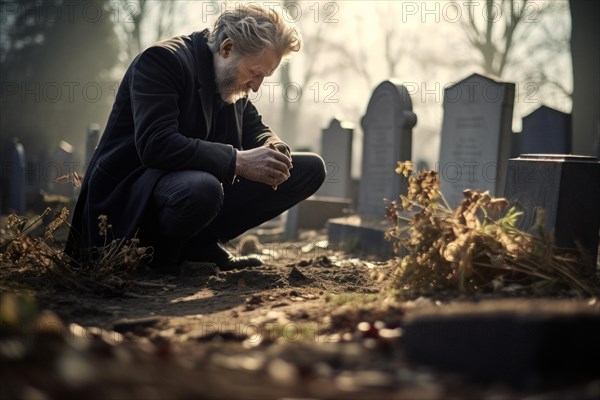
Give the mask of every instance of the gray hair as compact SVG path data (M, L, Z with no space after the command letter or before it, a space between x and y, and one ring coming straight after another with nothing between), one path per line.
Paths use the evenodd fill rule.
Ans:
M218 52L223 41L229 38L235 43L235 49L243 57L259 55L264 49L274 49L277 54L285 58L292 52L299 52L302 43L301 34L295 26L287 22L272 8L268 9L255 4L239 5L233 10L226 10L220 15L215 23L214 28L208 37L208 46L213 53Z

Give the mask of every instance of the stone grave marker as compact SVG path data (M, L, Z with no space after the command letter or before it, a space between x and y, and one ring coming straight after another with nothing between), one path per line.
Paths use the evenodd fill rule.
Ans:
M580 361L600 352L600 314L597 307L591 307L582 301L545 299L535 300L502 299L460 304L454 307L423 307L416 311L408 313L405 322L403 341L407 358L412 364L425 365L454 373L464 374L487 381L499 381L522 387L531 388L534 384L554 379L598 377L600 373L600 364L593 362L589 364Z
M479 189L483 191L489 190L491 195L500 197L503 193L507 162L511 151L510 146L515 84L499 82L478 74L473 74L465 79L446 89L444 95L444 109L439 166L441 189L449 204L454 207L461 202L464 189Z
M588 254L590 268L596 268L600 223L600 162L594 157L571 155L543 154L525 154L518 158L509 160L505 197L526 213L519 221L519 228L529 230L535 225L535 208L543 208L545 221L544 227L547 234L553 232L557 245L561 247L576 248L579 244Z
M351 198L351 174L352 154L353 126L349 123L334 118L331 121L329 127L323 130L321 142L321 155L326 164L327 171L327 175L324 183L316 194L319 196L342 198Z
M510 144L510 158L514 158L518 157L521 153L521 143L522 132L513 132L511 136Z
M543 105L522 119L522 131L520 134L518 152L517 156L521 154L569 154L571 151L571 140L572 136L571 119L570 115Z
M353 128L352 124L333 118L328 128L322 130L321 148L321 155L326 164L327 174L325 181L319 190L312 196L290 209L287 213L285 237L289 239L296 238L299 229L320 229L326 226L327 220L346 215L351 206L351 177L350 173L351 167Z
M90 161L97 146L99 141L100 135L100 125L93 123L88 126L86 141L86 147L85 162L84 167L82 172L85 174Z
M397 198L399 194L406 192L406 180L395 172L397 161L411 160L412 130L416 123L416 116L412 111L412 104L409 94L404 86L395 84L390 81L385 81L376 88L370 100L366 114L362 119L363 137L363 154L361 179L359 189L358 214L362 217L373 217L379 219L383 218L385 213L383 198L392 200Z
M53 153L47 166L47 172L46 176L49 178L48 189L48 193L51 195L63 196L70 200L76 198L77 192L71 174L79 170L79 164L73 151L73 146L65 141L60 141L57 147Z
M362 121L363 135L363 156L358 201L358 214L348 217L329 220L328 231L330 241L345 244L350 247L358 247L361 251L385 257L392 256L392 243L385 240L384 235L391 225L385 220L385 208L384 199L395 200L401 194L406 193L406 179L395 172L397 161L411 160L412 130L418 120L412 110L412 103L407 89L396 81L383 81L374 91Z
M19 214L23 214L25 211L25 190L26 186L25 175L25 168L26 164L24 146L18 141L17 137L13 139L10 157L10 166L8 175L9 185L9 190L8 209L12 212Z

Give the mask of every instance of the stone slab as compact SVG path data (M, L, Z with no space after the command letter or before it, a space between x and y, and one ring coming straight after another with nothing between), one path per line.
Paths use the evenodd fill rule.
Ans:
M408 313L404 330L404 342L407 356L410 362L432 366L442 370L466 374L479 379L507 382L518 385L532 385L542 377L555 377L559 379L568 377L600 376L600 365L597 361L597 356L600 352L600 309L580 304L576 306L573 301L525 301L503 300L456 306L454 310L446 306L413 315Z

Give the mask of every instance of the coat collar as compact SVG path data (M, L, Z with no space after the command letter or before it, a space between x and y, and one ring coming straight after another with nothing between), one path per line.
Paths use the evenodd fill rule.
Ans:
M203 31L192 33L192 46L197 68L197 72L198 92L201 100L202 108L207 127L207 135L210 131L212 121L213 105L215 93L215 75L213 63L213 56L207 44L208 29Z
M202 104L202 108L206 123L207 134L211 133L210 132L212 121L214 97L216 92L215 75L213 60L213 55L207 45L209 30L206 29L200 32L195 32L191 34L193 52L197 68L197 73L198 91ZM241 99L233 106L236 131L236 135L238 142L234 147L240 147L242 142L243 113L248 99Z

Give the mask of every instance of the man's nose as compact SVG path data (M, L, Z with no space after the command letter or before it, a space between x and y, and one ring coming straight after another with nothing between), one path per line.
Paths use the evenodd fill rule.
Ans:
M259 77L261 78L254 78L250 83L250 88L251 88L253 92L257 92L259 89L264 79L264 77Z

